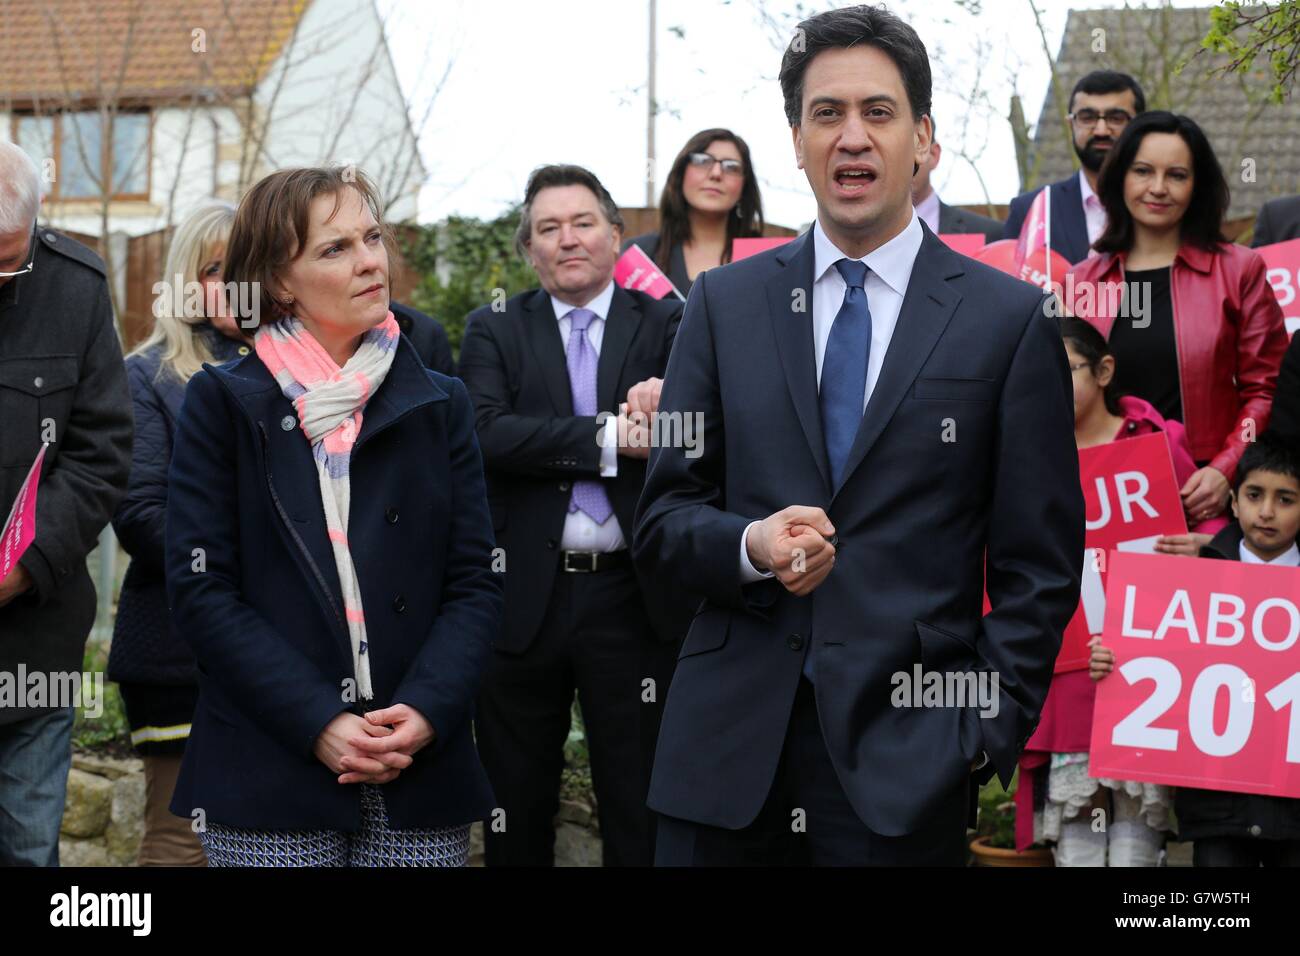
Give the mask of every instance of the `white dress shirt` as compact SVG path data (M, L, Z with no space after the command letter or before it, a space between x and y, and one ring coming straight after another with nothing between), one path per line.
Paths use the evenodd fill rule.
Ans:
M915 205L916 214L930 229L937 236L940 232L941 204L937 191L931 189L929 195L920 202Z
M1251 564L1264 564L1276 566L1300 567L1300 548L1294 542L1288 551L1269 561L1263 560L1248 549L1244 539L1239 544L1239 557L1241 562Z
M609 552L623 549L626 544L616 516L612 514L603 524L598 524L584 512L580 510L566 515L561 541L562 550ZM612 279L607 287L590 302L582 307L596 314L586 329L588 341L599 358L603 332L615 289L615 285ZM617 476L617 427L603 428L603 442L600 464L600 478ZM572 327L571 311L580 307L565 302L553 295L551 299L566 354ZM610 414L618 413L616 408Z
M899 234L858 260L866 264L868 271L864 287L871 316L871 343L863 401L864 411L877 382L894 332L923 234L915 209L909 223ZM834 263L848 257L828 238L818 222L813 224L810 238L814 245L814 280L812 302L812 330L817 381L819 385L824 356L832 325L843 303L847 285ZM749 529L758 522L752 522L741 536L740 553L742 583L748 583L772 576L770 572L760 572L752 564L747 556L746 542Z
M1107 216L1105 210L1081 169L1078 174L1081 191L1083 213L1085 218L1089 247L1101 236L1104 231L1107 223Z

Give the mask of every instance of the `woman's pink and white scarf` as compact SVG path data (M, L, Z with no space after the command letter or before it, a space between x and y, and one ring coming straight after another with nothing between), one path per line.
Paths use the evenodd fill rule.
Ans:
M298 319L291 316L261 327L255 335L255 350L296 410L299 424L310 444L318 473L322 503L343 597L345 617L352 648L355 680L360 697L373 698L366 627L360 588L348 542L348 524L350 508L350 456L362 426L364 406L384 380L391 366L399 339L399 327L390 311L383 322L364 333L355 353L341 369Z

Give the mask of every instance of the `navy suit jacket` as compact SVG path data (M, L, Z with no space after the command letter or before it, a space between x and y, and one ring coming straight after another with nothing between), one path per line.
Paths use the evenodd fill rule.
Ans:
M171 809L182 817L201 807L209 822L256 828L358 830L361 817L359 786L342 784L312 753L316 736L337 714L359 708L346 682L354 676L336 565L327 532L314 458L289 402L254 352L229 366L206 367L190 381L178 423L169 478L165 536L166 580L175 630L194 650L199 674L199 698ZM369 402L351 459L351 502L348 535L362 595L371 650L374 708L405 702L426 716L437 736L383 791L391 824L397 828L443 827L486 817L496 803L473 744L470 724L481 671L500 622L503 586L491 567L493 538L471 403L463 382L426 369L404 335L386 378Z
M659 411L701 411L706 419L701 455L688 459L681 449L655 448L637 517L635 555L649 570L689 585L706 597L686 636L666 703L649 798L652 809L674 817L736 830L754 821L773 782L807 646L816 654L816 697L827 748L849 801L870 830L889 836L912 832L971 778L970 765L984 749L991 762L975 779L1010 778L1042 707L1064 627L1077 606L1084 541L1084 515L1073 432L1072 387L1061 339L1038 289L952 252L926 228L892 340L856 437L840 488L831 487L819 412L811 313L814 253L809 233L783 247L700 275L689 298L668 366ZM748 523L795 504L823 507L838 534L836 565L813 594L796 598L773 579L742 585L739 564L741 535ZM927 671L990 671L999 676L998 714L982 720L978 706L907 709L891 705L895 676L920 664ZM992 613L981 619L985 554Z
M1051 185L1051 238L1053 250L1062 255L1073 265L1087 258L1091 253L1077 172L1066 179ZM1002 238L1015 239L1019 237L1021 228L1033 200L1042 189L1040 187L1011 199Z

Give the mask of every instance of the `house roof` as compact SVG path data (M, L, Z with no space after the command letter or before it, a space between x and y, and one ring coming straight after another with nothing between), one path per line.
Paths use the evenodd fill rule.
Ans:
M107 98L116 103L148 103L207 94L217 99L250 93L289 41L310 0L23 0L0 7L0 109L15 107L39 108L41 104L88 104Z
M1154 8L1070 10L1056 65L1060 92L1064 101L1078 78L1095 69L1116 69L1133 75L1143 87L1149 109L1167 109L1190 116L1202 127L1214 148L1233 194L1228 218L1253 215L1268 198L1300 192L1300 95L1294 95L1280 105L1266 103L1273 82L1260 64L1248 75L1212 76L1211 72L1228 58L1205 51L1189 61L1181 73L1173 73L1179 63L1195 54L1210 27L1208 8ZM1049 86L1035 131L1035 142L1040 156L1035 183L1051 182L1065 178L1078 166L1063 125L1064 102L1058 107ZM1093 52L1099 40L1104 40L1105 51ZM1244 161L1253 160L1253 183L1246 175L1252 165Z

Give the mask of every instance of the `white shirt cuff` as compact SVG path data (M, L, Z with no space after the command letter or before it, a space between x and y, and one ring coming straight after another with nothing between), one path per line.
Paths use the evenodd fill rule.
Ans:
M775 577L772 571L760 571L754 567L747 554L747 537L751 528L761 522L753 521L744 529L740 543L740 572L742 584L748 584L768 578Z
M601 478L609 478L616 477L618 472L617 452L618 426L616 417L612 415L606 418L602 433L602 447L599 472Z

